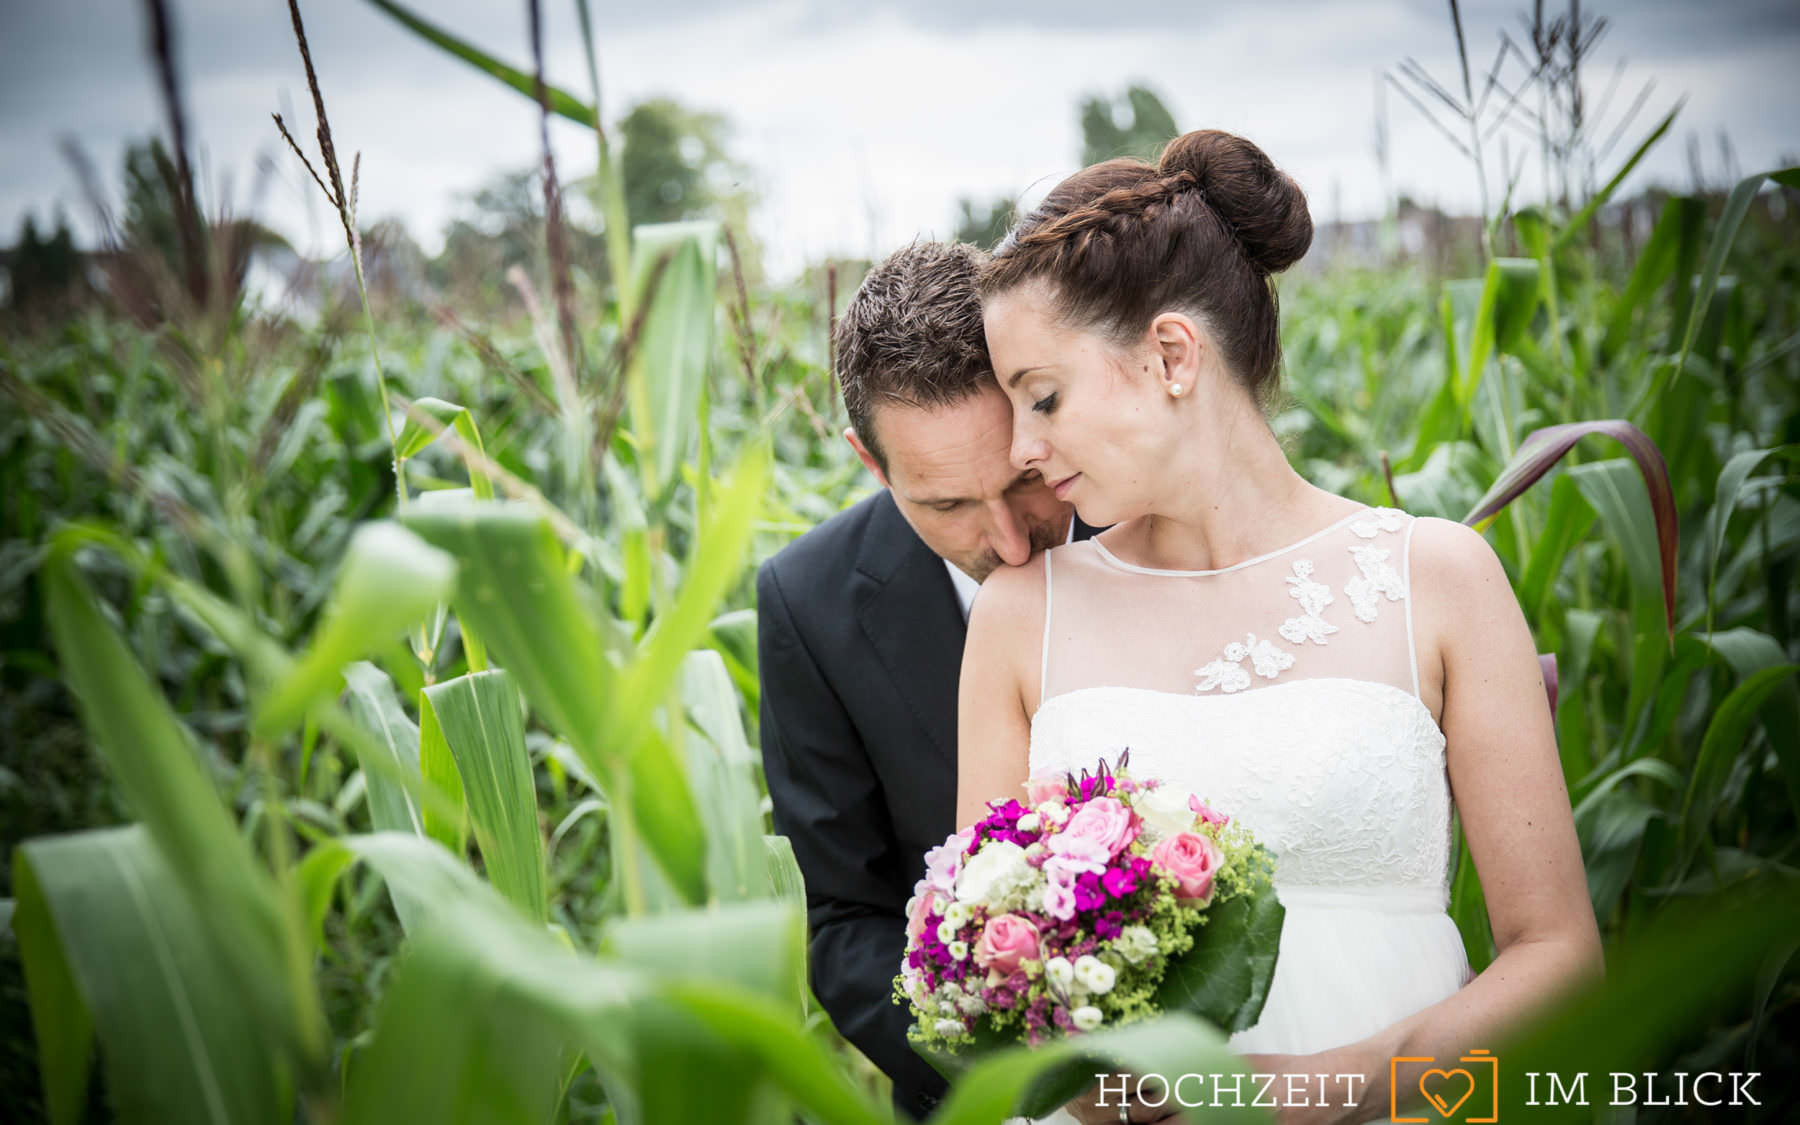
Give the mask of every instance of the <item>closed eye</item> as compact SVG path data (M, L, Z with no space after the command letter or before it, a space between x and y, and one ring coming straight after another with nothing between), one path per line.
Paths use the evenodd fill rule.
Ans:
M1053 392L1034 403L1032 407L1033 411L1042 413L1047 415L1053 413L1057 406L1058 393Z

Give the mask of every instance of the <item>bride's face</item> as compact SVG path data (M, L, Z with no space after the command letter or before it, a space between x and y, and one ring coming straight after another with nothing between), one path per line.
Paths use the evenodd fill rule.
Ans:
M1013 406L1012 464L1022 471L1037 469L1059 499L1073 503L1086 523L1104 526L1151 512L1183 430L1168 386L1175 377L1149 334L1141 345L1126 348L1098 334L1061 323L1043 283L1032 282L991 298L984 308L985 330L996 375Z

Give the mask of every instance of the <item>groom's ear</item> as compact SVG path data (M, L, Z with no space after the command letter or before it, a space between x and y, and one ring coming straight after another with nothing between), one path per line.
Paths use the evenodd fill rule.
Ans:
M880 465L861 440L853 427L846 427L843 434L869 472L874 475L884 488L891 487Z

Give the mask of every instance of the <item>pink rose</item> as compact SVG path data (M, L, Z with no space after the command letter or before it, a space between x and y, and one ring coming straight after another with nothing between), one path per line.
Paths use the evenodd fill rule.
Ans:
M1205 823L1215 824L1222 830L1229 824L1230 817L1209 807L1195 795L1190 795L1189 802L1190 809Z
M908 917L906 931L909 945L915 942L924 932L929 915L934 912L942 901L936 891L927 886L921 881L917 892L907 905Z
M1152 852L1152 860L1160 870L1177 880L1177 897L1183 900L1199 900L1204 907L1211 899L1215 876L1223 861L1223 855L1217 844L1208 837L1185 832L1163 839Z
M1084 854L1090 849L1073 846L1076 842L1093 842L1104 859L1110 859L1131 842L1138 833L1131 809L1113 797L1092 798L1078 810L1059 834L1046 841L1052 852L1064 854Z
M988 969L991 974L1009 975L1019 968L1021 961L1039 957L1039 931L1029 920L1014 914L1004 914L987 921L973 954L976 964Z
M1032 776L1024 783L1028 803L1033 806L1047 802L1066 798L1068 794L1066 775L1059 773L1046 773Z

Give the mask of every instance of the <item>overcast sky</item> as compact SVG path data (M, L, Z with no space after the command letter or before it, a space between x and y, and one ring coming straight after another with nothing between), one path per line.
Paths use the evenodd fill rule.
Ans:
M1258 5L1077 0L924 0L916 2L593 0L607 117L657 94L726 115L761 202L752 219L777 274L829 254L880 255L917 233L950 234L959 196L1035 198L1077 165L1077 100L1141 81L1159 92L1183 128L1220 127L1251 137L1303 185L1319 220L1377 214L1383 197L1373 151L1376 75L1410 54L1447 85L1461 85L1447 5L1419 0L1286 0ZM302 6L340 153L363 152L362 219L399 216L429 251L478 184L540 158L535 105L415 37L362 0L315 0ZM1674 129L1635 179L1688 187L1688 142L1697 134L1709 178L1726 178L1717 134L1728 129L1740 171L1759 171L1800 155L1800 4L1792 0L1641 0L1583 5L1613 22L1589 74L1590 98L1598 103L1621 56L1627 67L1605 118L1604 137L1647 78L1657 86L1630 136L1637 139L1684 93L1688 101ZM77 137L116 191L123 143L161 128L142 5L131 0L0 0L0 242L10 242L28 211L47 221L60 200L81 233L90 229L58 139ZM277 138L268 114L280 110L310 137L312 109L282 0L171 0L195 144L214 193L228 178L242 212L259 152L275 156L278 171L258 212L307 252L340 247L321 198ZM1395 187L1454 210L1473 210L1477 187L1469 164L1400 97L1387 96ZM530 59L524 2L414 0L438 22L526 69ZM586 73L571 0L545 0L550 79L586 98ZM1517 33L1522 3L1464 3L1472 57L1485 67L1505 26ZM557 123L552 140L565 179L592 171L595 147L579 127ZM1630 141L1615 149L1602 176L1630 150ZM1527 192L1540 182L1533 164L1524 178Z

